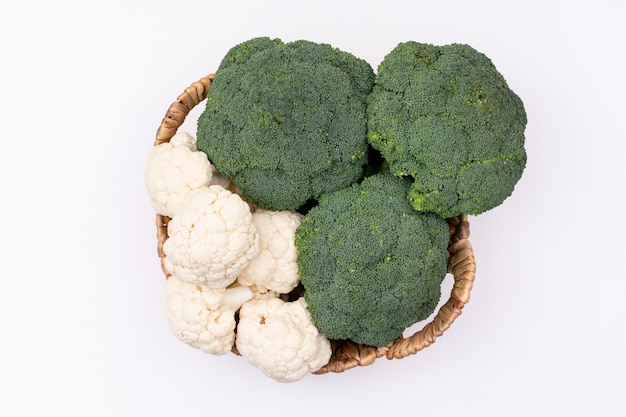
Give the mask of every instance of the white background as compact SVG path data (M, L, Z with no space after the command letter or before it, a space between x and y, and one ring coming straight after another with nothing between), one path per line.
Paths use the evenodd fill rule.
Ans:
M619 415L626 390L625 277L624 172L626 98L624 49L626 8L621 1L362 1L100 1L5 1L0 8L0 217L0 416L241 416L389 415L462 416L564 416ZM235 355L212 357L182 344L171 334L164 317L163 278L156 253L154 215L143 186L144 162L165 109L187 85L215 69L228 49L243 40L265 35L289 41L299 39L326 42L366 59L374 68L397 43L409 40L439 44L465 42L488 55L526 105L528 166L512 197L496 209L471 219L472 237L479 269L471 301L453 327L432 347L401 361L378 360L373 366L325 376L311 375L292 385L276 383ZM194 133L196 116L184 130Z

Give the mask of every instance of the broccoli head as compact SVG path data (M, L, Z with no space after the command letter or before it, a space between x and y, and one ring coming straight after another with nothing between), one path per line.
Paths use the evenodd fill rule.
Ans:
M368 101L368 138L372 146L380 151L395 175L410 177L414 182L407 196L416 210L434 212L446 218L462 214L479 214L498 206L511 194L525 167L524 132L527 120L522 101L508 86L505 80L486 56L469 46L457 44L438 46L413 42L398 44L379 64L377 81Z
M366 178L359 184L321 196L318 204L307 213L296 233L300 278L305 290L304 295L314 322L323 334L332 339L349 339L355 342L382 347L396 338L409 326L428 317L437 306L441 291L441 283L447 272L446 250L449 239L448 223L438 215L414 211L405 196L411 184L408 180L394 176L387 172L382 172Z
M361 177L368 151L366 101L374 82L374 71L365 61L328 45L304 41L285 43L278 39L254 38L232 48L222 60L208 94L206 108L199 118L197 137L199 149L207 154L209 159L222 174L232 179L248 200L264 208L272 210L294 210L323 193L347 187Z

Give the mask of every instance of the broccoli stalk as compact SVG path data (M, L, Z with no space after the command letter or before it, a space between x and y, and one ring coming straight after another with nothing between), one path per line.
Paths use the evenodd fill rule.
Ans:
M444 219L431 213L421 213L412 209L406 197L410 184L407 180L383 172L365 178L361 184L323 195L318 204L307 213L296 233L300 278L305 290L304 294L313 320L323 334L332 339L349 339L355 342L376 346L383 346L395 339L409 326L428 317L435 309L440 298L441 284L447 269L446 250L449 238L448 224Z
M323 193L347 187L361 178L368 151L366 101L374 82L374 71L365 61L325 44L302 41L283 43L278 39L254 38L232 48L223 59L218 69L207 98L206 108L198 120L198 149L206 153L219 172L233 180L252 203L269 210L295 210Z

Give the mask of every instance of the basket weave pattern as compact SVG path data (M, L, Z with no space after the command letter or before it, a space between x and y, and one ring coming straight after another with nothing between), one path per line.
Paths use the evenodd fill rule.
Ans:
M333 353L328 363L315 373L341 372L359 366L371 365L377 358L399 359L412 355L429 346L449 328L462 311L464 305L468 302L475 277L476 265L472 247L469 241L469 223L466 214L447 219L450 229L450 241L448 247L448 272L452 274L454 282L449 299L440 308L431 321L407 339L402 336L385 346L380 347L358 344L348 340L330 340ZM214 77L213 73L195 82L185 89L169 107L156 134L155 146L168 141L173 137L191 110L206 98ZM171 275L164 266L165 255L162 247L168 237L167 228L170 217L157 214L156 218L157 238L157 250L166 279ZM233 346L233 353L237 354L236 348Z

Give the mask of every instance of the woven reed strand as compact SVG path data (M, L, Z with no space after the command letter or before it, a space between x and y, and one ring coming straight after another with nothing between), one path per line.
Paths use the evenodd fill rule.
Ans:
M358 344L348 340L331 340L333 353L328 363L314 374L323 374L331 372L343 372L355 367L371 365L377 358L400 359L412 355L433 344L452 324L461 313L465 304L469 302L471 290L475 279L476 265L472 247L469 241L469 224L467 214L447 219L450 229L450 240L448 248L448 272L453 275L454 282L450 297L439 309L433 319L420 330L406 338L401 336L386 346L378 347ZM169 141L175 134L191 110L206 98L210 86L214 78L213 73L195 82L185 89L169 107L156 134L155 146ZM169 217L157 214L156 218L157 236L157 250L166 279L171 275L164 266L165 255L162 247L167 238L167 224L171 221ZM233 353L238 353L233 347Z

